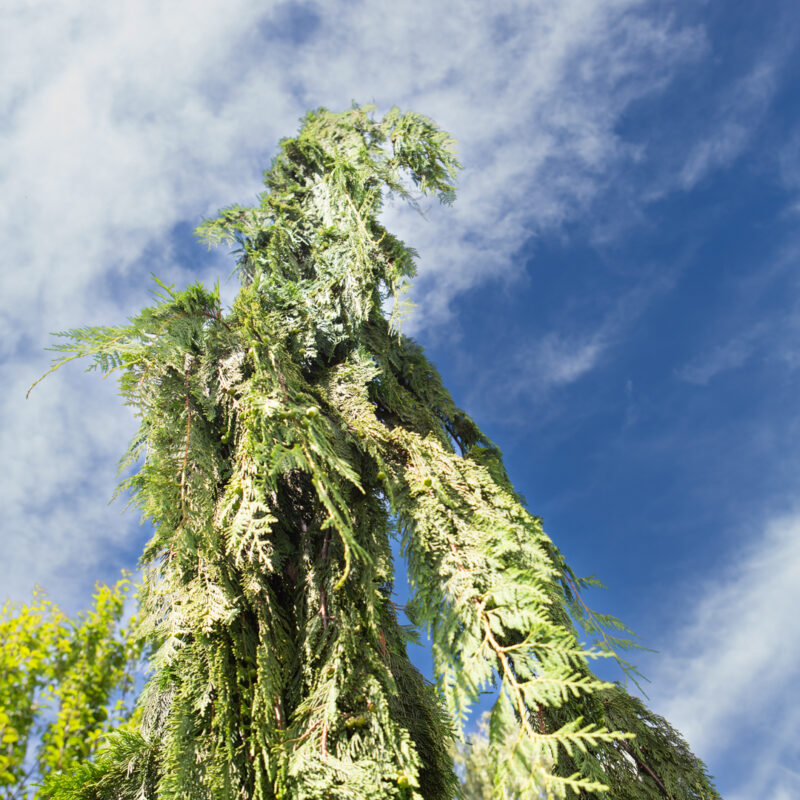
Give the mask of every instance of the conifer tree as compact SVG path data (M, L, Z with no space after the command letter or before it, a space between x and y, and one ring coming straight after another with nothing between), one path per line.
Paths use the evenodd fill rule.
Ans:
M141 560L146 574L139 618L152 653L152 674L139 701L140 730L113 734L104 753L47 783L45 796L60 798L321 800L452 800L459 792L449 749L480 693L492 686L499 692L488 726L494 792L497 798L586 797L606 791L617 800L718 798L704 767L675 730L619 685L602 682L589 669L590 658L613 654L616 640L580 600L580 583L509 482L498 450L451 398L419 345L401 334L385 309L415 272L415 252L385 229L378 217L387 194L412 201L421 193L451 203L457 164L451 138L423 116L393 110L378 121L356 107L340 115L321 110L308 114L297 137L283 140L257 207L229 207L199 229L208 240L238 243L241 289L230 311L223 310L217 289L163 287L157 303L122 327L69 330L60 362L87 355L104 373L118 372L122 395L142 421L123 464L133 472L123 483L155 530ZM432 636L437 683L431 687L407 659L407 636L392 602L391 537L400 537L414 593L409 616ZM580 644L581 628L596 644Z

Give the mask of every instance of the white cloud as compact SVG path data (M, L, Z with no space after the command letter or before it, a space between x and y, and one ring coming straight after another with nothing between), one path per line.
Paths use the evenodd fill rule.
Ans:
M794 372L800 365L796 344L800 330L800 311L795 300L797 292L796 266L800 257L800 244L790 240L756 270L745 276L736 277L729 285L733 289L727 302L722 325L714 314L710 314L708 320L711 343L698 342L695 355L674 372L677 378L691 384L706 386L720 374L742 368L748 369L769 367ZM768 297L780 294L786 299L784 304L774 308L766 315L763 310Z
M115 486L115 465L134 429L130 416L119 409L113 384L77 374L77 369L54 376L25 402L25 392L32 376L30 366L18 361L4 367L4 372L12 377L0 400L0 412L6 422L0 429L0 447L5 467L0 489L0 504L4 510L2 528L4 558L0 570L0 595L27 600L35 583L41 583L55 599L73 609L77 594L84 601L95 580L114 581L121 566L133 566L131 555L141 548L143 535L134 516L121 517L122 504L107 505Z
M587 341L574 343L568 342L554 334L547 334L536 347L534 368L538 370L547 385L556 386L570 383L578 379L595 366L605 346L602 336L596 335Z
M471 413L483 420L501 418L508 421L523 412L526 425L530 423L529 408L534 403L541 414L555 392L578 381L601 365L609 356L608 351L630 334L633 327L655 297L671 289L681 270L681 265L670 268L662 268L655 274L643 266L640 284L616 297L594 302L596 307L583 309L581 313L563 313L561 325L529 343L521 344L508 353L499 356L476 378L467 404ZM601 317L594 325L584 322L590 316Z
M472 389L464 404L470 414L485 422L502 418L507 423L515 419L530 424L529 410L534 404L543 414L553 393L576 382L599 365L612 341L610 329L605 323L593 330L565 332L550 331L533 343L522 345L510 352L499 355L475 376Z
M800 673L800 526L800 512L770 522L736 550L726 570L690 591L696 602L685 603L692 620L671 634L662 646L653 676L654 706L682 731L696 752L711 763L733 763L744 756L749 766L749 782L740 788L737 798L797 796L800 778L786 766L800 759L796 734L800 723L800 711L793 701ZM737 754L736 747L747 747Z
M381 110L394 103L428 113L457 135L466 168L456 208L431 212L428 225L405 211L389 209L390 224L422 253L418 319L446 319L452 296L485 280L519 272L515 255L530 237L582 216L637 150L617 134L617 123L632 101L658 90L704 47L702 31L680 28L638 0L550 0L526 3L442 0L432 3L375 2L268 5L242 0L197 3L124 0L111 6L98 0L16 1L0 10L0 26L10 32L0 53L0 137L3 202L0 206L1 296L0 350L4 424L0 442L5 463L13 465L2 484L4 561L0 569L0 594L18 596L36 581L54 589L62 600L85 590L94 574L111 579L133 522L106 508L115 461L133 425L127 413L91 379L52 377L25 403L23 390L45 367L49 331L122 321L148 301L149 271L176 283L228 273L220 258L204 259L193 269L170 260L172 230L231 202L249 202L260 188L260 172L280 136L290 135L306 107L343 108L353 100L376 102ZM541 353L556 382L573 380L597 359L605 343L554 337Z
M531 239L587 214L611 181L624 181L624 169L642 156L640 146L622 139L616 131L622 115L632 102L663 87L673 72L702 53L705 43L700 30L680 30L639 13L645 6L627 3L593 3L579 2L529 4L525 11L512 15L503 3L495 20L506 20L505 38L499 42L490 24L475 25L472 17L454 12L449 17L454 48L462 52L456 72L444 84L424 87L415 103L458 136L465 170L459 185L459 199L452 209L430 211L435 225L421 226L417 217L403 209L392 214L391 227L421 250L423 271L414 298L421 304L420 314L411 321L412 331L433 320L447 320L450 298L490 277L515 276L520 270L519 252ZM438 51L431 50L431 60L449 52L447 34ZM404 62L401 46L392 63ZM409 23L397 19L401 31Z
M515 368L506 370L504 364L499 367L510 376L502 391L510 399L543 400L552 390L576 382L597 366L611 342L614 332L607 321L600 324L596 329L581 333L561 333L553 331L546 334L537 341L513 354L512 359L515 363Z
M708 134L694 144L677 176L678 183L682 189L689 190L714 170L728 165L742 153L754 134L770 103L775 91L778 55L774 53L757 63L751 71L732 85L720 99L717 108L709 114Z
M710 351L694 358L677 371L677 376L686 382L698 385L705 385L717 375L723 372L741 367L750 357L759 345L759 339L764 333L764 325L755 325L749 330L731 339L723 344L714 346Z

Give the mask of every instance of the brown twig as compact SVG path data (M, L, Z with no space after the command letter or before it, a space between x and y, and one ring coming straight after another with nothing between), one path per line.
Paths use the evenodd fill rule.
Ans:
M290 741L297 742L301 742L311 734L323 721L322 719L318 719L298 738Z
M231 327L222 317L221 313L218 309L215 314L207 311L202 312L203 316L221 323L226 329L230 331Z
M544 709L543 705L539 702L537 712L537 716L540 733L544 736L547 732L544 717Z
M660 788L667 799L671 797L665 786L651 767L640 759L637 755L624 740L620 740L623 748L634 760L638 767L647 772Z

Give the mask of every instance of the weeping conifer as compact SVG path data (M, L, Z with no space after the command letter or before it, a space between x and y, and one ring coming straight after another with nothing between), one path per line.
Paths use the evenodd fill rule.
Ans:
M491 781L497 798L586 797L604 791L617 800L718 798L704 767L676 731L619 686L595 678L588 660L612 653L612 640L578 597L579 582L509 483L499 451L453 401L420 347L399 332L383 310L414 273L414 253L378 221L385 194L412 200L417 191L451 203L457 163L450 137L421 115L392 111L377 122L363 108L339 114L322 110L308 114L298 136L282 141L257 207L231 207L199 229L209 241L238 242L241 289L229 313L221 307L218 290L163 288L159 301L123 327L69 330L60 362L88 355L104 373L118 372L122 395L142 421L122 466L133 473L124 483L155 530L141 560L146 573L139 618L151 650L152 674L140 699L136 729L118 731L100 756L48 782L44 794L50 798L329 800L450 800L460 793L450 757L452 739L481 692L494 685L499 695L488 722ZM414 592L409 616L431 634L438 685L430 686L408 660L405 632L390 599L393 576L390 540L400 536ZM579 627L598 640L594 646L579 643Z

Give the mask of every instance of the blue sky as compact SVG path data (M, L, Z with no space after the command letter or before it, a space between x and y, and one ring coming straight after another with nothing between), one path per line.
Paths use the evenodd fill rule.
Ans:
M642 0L543 0L539 2L428 2L188 3L13 0L0 11L2 28L13 32L0 53L1 239L0 345L3 542L0 594L24 601L35 582L72 611L86 604L93 582L133 565L147 533L120 504L109 506L116 462L134 428L112 385L72 368L52 377L25 403L24 390L46 367L49 331L124 320L148 301L150 271L178 284L229 276L231 263L225 252L207 252L190 235L195 224L227 203L252 201L279 137L293 134L305 108L373 101L381 112L394 104L427 113L457 137L464 170L454 208L429 208L425 218L399 206L386 208L386 223L421 253L409 331L423 343L457 399L504 450L512 478L578 572L598 574L609 588L590 597L596 607L624 618L657 653L640 657L653 706L676 724L708 763L727 799L800 797L800 704L795 703L800 672L800 414L796 403L800 387L800 80L800 13L793 3L649 2Z

